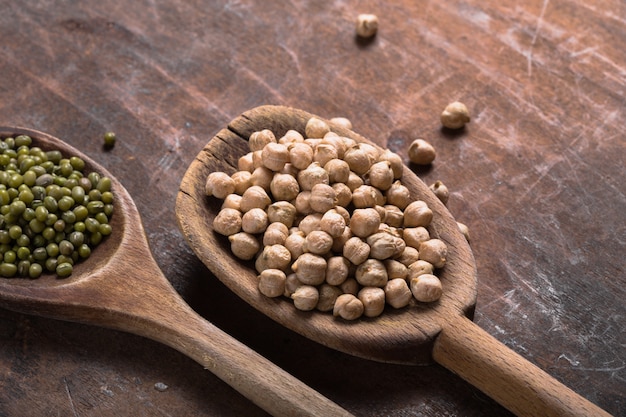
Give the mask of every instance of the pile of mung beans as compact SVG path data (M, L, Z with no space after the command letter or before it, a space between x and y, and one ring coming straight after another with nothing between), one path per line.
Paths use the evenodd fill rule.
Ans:
M347 320L380 316L387 305L396 309L405 308L413 299L421 303L432 303L442 296L442 285L435 272L446 264L447 248L443 241L431 237L428 228L434 214L424 201L414 200L406 186L402 184L403 160L398 154L334 134L326 122L317 118L310 118L303 133L291 129L279 138L269 129L254 132L249 139L250 152L239 159L237 172L230 175L223 172L211 172L206 179L206 194L223 200L222 206L213 223L213 231L228 237L232 253L241 260L254 260L260 292L269 297L289 297L299 311L319 310ZM349 120L330 120L349 128Z
M43 274L55 274L59 277L67 277L72 274L74 265L78 262L89 257L93 248L113 231L108 221L113 213L113 197L110 178L95 172L84 173L85 163L81 158L74 156L67 158L58 150L45 150L33 145L31 137L23 134L0 139L0 277L8 278L15 277L37 278Z

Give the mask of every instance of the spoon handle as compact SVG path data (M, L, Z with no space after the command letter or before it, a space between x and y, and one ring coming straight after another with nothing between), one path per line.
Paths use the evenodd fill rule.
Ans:
M463 316L449 320L436 341L433 350L433 357L436 362L457 374L518 416L533 416L586 417L611 416L608 413L562 384L554 378L507 347L467 318Z

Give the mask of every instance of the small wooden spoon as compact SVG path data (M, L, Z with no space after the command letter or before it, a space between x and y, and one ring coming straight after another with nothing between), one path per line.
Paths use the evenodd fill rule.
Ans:
M213 171L235 172L238 158L249 151L247 140L254 131L270 128L278 138L290 129L303 133L307 120L314 115L300 110L278 106L262 106L246 112L234 120L208 143L190 166L182 181L177 199L176 209L179 225L195 253L220 280L244 300L272 319L298 333L329 347L357 356L383 362L407 364L420 364L435 361L459 375L517 415L526 416L600 416L606 413L503 345L471 321L476 301L476 269L472 253L465 239L459 231L455 219L420 179L405 167L402 182L411 190L413 198L425 201L435 214L430 230L431 235L445 241L449 249L447 265L439 272L444 292L440 301L425 306L415 303L401 310L388 309L377 318L346 322L327 313L298 311L289 299L264 297L257 289L257 275L251 263L236 261L231 253L228 240L212 231L212 222L220 207L221 201L206 197L204 190L207 175ZM349 130L331 124L332 131L361 142L371 142Z
M31 136L34 145L46 150L58 149L67 157L74 155L82 158L86 163L86 172L96 171L111 178L115 199L112 219L113 233L98 246L87 260L77 264L70 278L61 279L51 275L44 275L38 279L0 278L0 307L24 313L100 326L140 335L170 346L195 360L266 411L277 416L352 415L201 317L190 308L173 288L160 270L151 253L138 211L128 192L107 170L62 141L47 134L22 128L0 127L0 138L23 134Z

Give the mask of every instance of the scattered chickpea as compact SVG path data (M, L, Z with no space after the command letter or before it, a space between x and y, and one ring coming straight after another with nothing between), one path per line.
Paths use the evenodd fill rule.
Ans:
M457 227L458 225L459 230L464 236L468 243L470 240L469 227L463 223L457 222Z
M253 185L244 192L240 203L240 207L242 212L246 212L254 208L264 209L272 202L266 191L262 187Z
M334 158L325 163L324 168L329 174L329 183L345 183L348 181L350 173L350 168L348 164L343 160L336 158Z
M325 134L329 132L330 128L327 123L320 119L313 117L307 121L305 128L305 135L309 138L323 138Z
M338 287L327 284L323 284L318 289L319 293L319 297L318 302L316 308L320 311L325 312L333 310L335 303L337 299L343 292Z
M313 286L309 285L300 285L291 296L293 300L295 307L299 310L305 311L309 311L315 309L318 303L319 299L319 292L317 288Z
M352 192L348 186L342 182L338 182L331 185L335 191L337 200L337 206L342 207L347 207L351 203L352 199Z
M351 170L358 175L362 175L366 173L370 168L372 164L372 161L367 151L358 145L351 148L347 149L344 155L344 159L348 164Z
M422 139L415 139L411 144L408 151L409 159L412 162L419 165L427 165L431 164L434 160L436 156L436 152L434 148L431 144L426 141Z
M345 152L348 148L348 144L346 140L347 138L339 136L333 132L330 132L325 135L320 144L328 144L333 146L336 150L338 159L343 160Z
M429 187L430 189L438 198L444 205L447 204L449 197L449 191L447 187L442 182L438 180Z
M278 244L273 245L265 246L257 259L258 262L260 259L260 264L264 266L264 269L274 269L285 270L288 268L291 261L291 254L285 246Z
M336 238L342 235L346 227L346 222L345 218L334 209L331 209L324 213L320 221L320 229L329 234L332 238Z
M295 200L293 200L293 204L295 208L297 213L302 215L306 215L310 214L314 212L310 205L311 191L305 191L300 192L297 196Z
M335 302L333 310L333 315L336 317L340 317L346 320L354 320L362 316L364 309L363 303L354 295L345 293L339 296Z
M446 261L447 253L447 246L442 240L438 239L431 239L421 243L418 249L420 259L424 260L432 264L436 268L441 268L445 265Z
M311 190L310 200L309 201L310 207L315 211L319 213L324 213L334 208L336 204L336 192L331 186L327 184L320 183L314 185Z
M434 274L434 266L430 263L426 261L422 260L418 260L408 265L407 278L409 281L413 278L421 275L428 274Z
M300 191L299 185L296 179L291 175L287 174L283 174L277 173L273 177L270 183L270 190L275 200L289 201L296 198Z
M387 204L390 204L395 206L402 210L404 210L412 201L409 189L405 186L399 181L396 181L387 189L385 195Z
M327 233L321 230L315 230L308 234L305 238L305 250L311 253L319 255L323 255L327 254L331 250L333 243L333 237Z
M305 245L305 236L303 232L299 231L298 232L292 233L285 239L284 245L289 251L291 255L292 259L296 259L304 253Z
M352 191L352 201L353 205L357 208L364 208L373 207L377 205L381 206L385 204L385 199L381 191L375 187L368 185L362 185Z
M376 287L364 287L358 292L357 297L363 304L363 314L367 317L375 317L379 316L383 312L385 304L385 292L382 288Z
M441 122L444 127L451 129L459 129L465 126L465 124L470 122L470 117L469 112L465 104L458 102L453 102L447 105L441 115Z
M412 293L405 279L401 278L395 278L388 281L384 288L385 297L388 304L397 309L402 308L408 305L412 297Z
M396 237L389 233L385 232L377 232L367 237L367 242L370 247L370 257L379 260L384 260L392 257L394 254L401 253L404 249L406 245L404 241L400 238Z
M359 14L357 18L356 32L359 37L368 38L373 37L377 33L379 21L377 16L373 14Z
M358 237L354 236L346 241L343 247L343 256L355 265L359 265L367 260L369 256L370 249L369 245Z
M420 227L403 228L403 238L406 244L407 245L419 249L419 245L424 242L430 239L430 235L428 231L425 227L419 226Z
M288 145L288 144L295 143L299 143L304 141L304 137L298 131L291 129L286 132L284 136L283 136L277 141L280 143Z
M299 172L298 177L298 182L302 190L306 191L310 191L314 185L319 184L329 184L329 176L327 171L321 166L317 162L313 162L305 169Z
M224 200L222 204L221 209L228 208L236 209L236 210L240 211L240 209L241 195L235 194L229 194Z
M255 168L251 175L250 180L252 186L258 186L262 188L267 192L269 192L271 188L271 183L274 177L275 173L268 168L264 166L259 167Z
M410 265L416 261L419 260L419 253L417 249L409 246L406 246L403 252L395 259L408 267Z
M219 211L213 222L213 228L216 232L221 234L225 236L229 236L240 232L242 228L242 216L241 212L235 209L230 208L226 208Z
M365 238L378 230L381 222L380 216L377 210L373 208L365 208L363 209L355 209L353 212L350 223L350 227L354 235L360 237Z
M391 168L391 165L389 161L381 161L373 164L367 174L367 177L369 180L370 185L376 188L381 191L385 191L389 189L393 183L394 179L394 174Z
M395 205L388 205L383 206L385 210L385 223L392 227L399 228L403 226L404 220L404 213L400 208Z
M296 274L295 273L291 273L286 276L284 297L285 296L291 298L292 296L299 287L303 285L297 278Z
M411 279L410 284L411 291L413 295L418 301L427 303L438 300L442 294L442 287L440 279L434 275L429 274L425 274Z
M316 230L321 230L321 220L323 216L321 213L313 213L306 216L302 219L298 225L299 229L305 234L305 236Z
M388 259L383 261L383 265L384 264L387 271L388 279L390 280L399 278L404 279L408 276L408 267L402 263L394 259Z
M386 148L379 156L379 161L388 161L392 170L395 179L399 179L402 177L404 169L404 164L402 158L396 153Z
M253 153L249 152L238 159L238 170L241 171L251 172L254 170Z
M315 147L313 160L323 166L331 160L338 158L338 154L337 150L335 146L331 144L325 143L322 141Z
M228 195L234 193L235 189L235 183L231 177L227 174L222 172L213 172L208 175L205 186L205 191L207 196L213 196L217 198L222 199Z
M251 173L247 171L238 171L230 175L234 183L234 193L241 195L245 192L246 189L252 186Z
M312 148L308 144L297 142L289 145L289 155L291 164L295 167L300 170L306 169L313 161L313 157L314 153Z
M264 295L268 297L278 297L284 294L285 290L286 276L284 272L280 270L276 269L267 269L262 271L259 275L259 280L258 287L260 292Z
M360 286L358 282L357 282L355 278L348 278L341 284L339 286L344 294L351 294L355 296L357 295L359 290L360 290Z
M294 205L286 201L277 201L268 206L267 211L268 219L271 223L278 222L285 224L288 228L292 227L295 220L296 214L296 209Z
M263 235L263 245L268 246L276 244L284 245L289 235L289 231L286 225L282 223L278 222L274 222L269 224L265 231Z
M334 238L332 250L336 253L343 253L344 247L348 240L353 237L353 235L350 228L348 227L347 226L341 236Z
M354 172L352 170L349 175L348 181L345 183L352 192L359 187L365 184L362 178Z

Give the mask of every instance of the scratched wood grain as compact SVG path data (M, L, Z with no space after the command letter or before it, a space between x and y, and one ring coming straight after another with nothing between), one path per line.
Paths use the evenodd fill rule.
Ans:
M88 0L83 2L27 0L20 2L0 1L0 124L21 125L53 133L97 159L122 181L139 207L155 257L178 291L200 313L358 416L424 415L477 416L507 414L497 404L438 366L415 368L374 363L334 352L279 327L235 298L196 260L176 228L173 208L179 182L192 158L217 131L243 111L264 104L284 104L329 117L348 116L360 134L405 156L410 142L420 136L434 143L439 155L431 169L414 169L428 184L440 179L452 190L449 207L459 220L469 225L479 273L479 295L475 319L481 327L576 391L617 416L626 414L626 338L623 334L625 287L626 188L624 182L626 95L626 4L619 0L486 1L460 0L450 2L298 1L169 1ZM0 311L0 416L43 416L264 415L210 373L175 352L136 336ZM445 104L460 98L472 111L472 122L458 135L440 129L438 117ZM355 39L354 19L361 11L380 15L380 33L369 43ZM102 133L114 129L119 139L112 152L102 149Z

